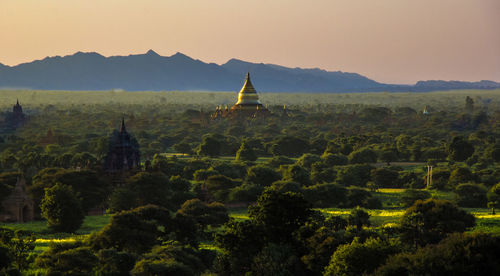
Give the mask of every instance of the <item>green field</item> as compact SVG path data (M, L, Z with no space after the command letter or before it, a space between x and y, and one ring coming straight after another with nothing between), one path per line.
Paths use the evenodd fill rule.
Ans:
M0 223L0 227L16 230L20 229L33 232L36 235L37 239L35 243L35 252L38 253L42 252L48 248L49 243L54 242L72 242L83 239L91 233L101 229L110 221L110 216L104 215L106 216L89 216L85 217L83 224L77 232L73 234L65 233L51 233L47 226L46 221L36 221L24 223Z

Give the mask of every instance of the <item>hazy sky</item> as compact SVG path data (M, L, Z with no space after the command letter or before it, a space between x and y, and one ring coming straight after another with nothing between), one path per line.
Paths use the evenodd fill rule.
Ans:
M500 81L500 0L246 0L6 0L0 0L0 64L13 65L50 56L72 54L77 51L95 51L107 56L146 52L150 48L164 56L180 52L206 62L224 63L232 57L248 61L270 63L296 67L317 67L333 71L357 72L378 81L393 83L413 83L418 80L433 79L477 81L483 79Z

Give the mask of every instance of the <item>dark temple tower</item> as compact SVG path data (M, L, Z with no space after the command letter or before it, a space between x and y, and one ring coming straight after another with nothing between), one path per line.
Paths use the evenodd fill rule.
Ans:
M108 152L105 158L104 165L104 170L108 172L120 172L133 170L139 167L140 163L140 157L139 146L136 140L130 136L126 129L124 119L122 119L121 127L119 132L115 130L110 138Z

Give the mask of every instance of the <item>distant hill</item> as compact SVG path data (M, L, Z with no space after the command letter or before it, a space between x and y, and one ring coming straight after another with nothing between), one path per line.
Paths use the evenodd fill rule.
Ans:
M98 90L121 89L130 91L149 90L153 91L172 90L234 91L240 88L246 72L250 72L256 87L259 91L288 92L355 92L388 91L424 91L458 89L491 89L500 88L500 83L488 81L474 82L421 81L414 85L393 85L380 83L355 73L348 73L339 71L333 72L317 69L290 68L271 64L253 63L232 59L222 65L207 63L193 59L181 53L167 57L161 56L151 50L144 54L105 57L97 53L86 53L78 52L72 55L51 57L11 67L0 64L0 88L14 88L58 90Z

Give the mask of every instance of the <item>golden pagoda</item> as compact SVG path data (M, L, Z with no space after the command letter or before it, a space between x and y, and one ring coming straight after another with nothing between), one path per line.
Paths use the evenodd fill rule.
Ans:
M251 81L249 72L247 73L245 82L243 86L238 94L238 100L230 109L227 116L239 116L256 118L259 117L267 116L269 112L267 108L263 106L259 99L259 96Z

